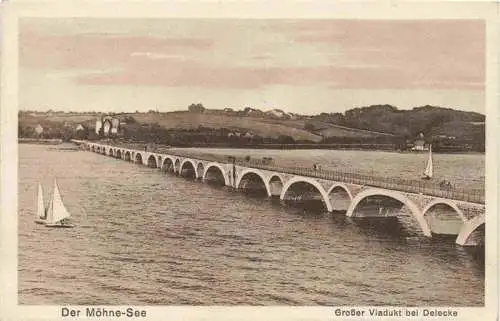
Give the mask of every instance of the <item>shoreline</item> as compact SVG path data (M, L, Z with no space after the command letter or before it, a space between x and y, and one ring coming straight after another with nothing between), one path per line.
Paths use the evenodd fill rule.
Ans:
M260 150L302 150L306 151L327 150L350 151L374 152L396 153L401 154L426 154L430 151L402 151L387 149L380 149L358 148L320 148L316 147L306 148L278 148L264 147L260 148L243 146L239 147L223 147L197 146L185 147L171 146L170 149L195 149L199 148L208 149L237 149L242 150L246 149L251 150L251 149ZM465 155L485 155L485 152L469 151L456 151L450 152L434 151L433 149L432 153L435 154Z
M62 139L46 139L26 138L18 138L18 144L28 144L47 145L57 145L62 144L64 143Z
M241 145L219 144L210 144L174 145L168 145L156 144L156 148L183 149L194 149L198 148L209 149L237 149L242 150L246 149L263 150L327 150L354 151L366 151L410 154L419 154L428 153L428 150L419 151L407 150L398 150L394 144L255 144ZM24 138L18 138L18 143L29 144L49 144L54 145L68 143L79 144L75 141L66 142L61 139L46 139ZM464 150L448 151L433 150L433 154L470 155L485 155L486 152ZM118 144L123 145L148 145L148 142L123 142L101 141L89 141L89 142ZM77 141L81 143L84 141Z
M428 153L428 150L419 151L405 150L398 150L394 144L256 144L240 145L218 144L203 144L181 145L168 145L156 144L156 148L183 149L194 149L198 148L209 149L237 149L242 150L246 149L263 150L329 150L356 151L366 151L383 152L409 154L421 154ZM481 155L485 155L485 152L464 150L450 151L437 151L433 149L433 154L451 154L458 155L462 154ZM101 141L90 141L88 142L117 144L124 145L148 145L148 142L123 142ZM386 147L384 148L376 148L378 147Z

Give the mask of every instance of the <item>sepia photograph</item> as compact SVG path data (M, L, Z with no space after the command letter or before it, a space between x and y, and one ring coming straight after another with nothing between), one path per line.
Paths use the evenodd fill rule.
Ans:
M141 306L260 306L373 307L364 311L334 309L330 317L458 317L456 308L485 308L488 263L498 258L488 258L487 215L487 169L489 148L486 129L492 121L487 108L487 25L485 18L426 19L269 17L114 17L70 15L51 17L21 16L16 20L17 118L17 161L17 201L16 232L18 306L60 306L55 316L88 318L111 317L147 317Z

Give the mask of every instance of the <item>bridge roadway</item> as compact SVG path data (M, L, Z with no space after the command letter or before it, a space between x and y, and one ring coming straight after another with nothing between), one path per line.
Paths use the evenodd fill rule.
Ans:
M253 189L264 188L268 197L278 197L282 200L316 199L322 202L328 211L345 211L348 217L388 217L400 215L402 210L412 215L420 227L423 234L429 237L438 234L457 235L456 243L463 246L484 244L485 211L484 200L484 191L458 190L443 190L433 183L392 178L384 178L348 173L316 170L300 167L285 167L275 163L271 160L246 160L217 155L192 152L180 152L168 149L154 152L121 146L82 141L73 141L87 150L169 172L202 180L218 180L225 185L238 189Z

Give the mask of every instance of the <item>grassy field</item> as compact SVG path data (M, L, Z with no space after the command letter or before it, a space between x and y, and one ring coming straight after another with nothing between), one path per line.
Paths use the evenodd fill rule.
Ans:
M191 113L187 112L173 112L171 113L165 113L157 114L153 113L147 114L130 114L140 123L156 123L161 126L167 128L196 128L200 126L211 128L227 128L233 130L238 130L242 132L250 131L258 135L266 137L277 137L281 135L287 135L292 137L297 140L302 140L321 141L321 136L312 133L300 128L294 124L287 124L276 121L266 122L264 118L234 116L219 114Z

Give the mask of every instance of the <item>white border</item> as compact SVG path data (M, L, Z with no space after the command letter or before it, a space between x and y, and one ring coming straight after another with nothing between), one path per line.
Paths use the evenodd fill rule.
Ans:
M0 292L0 319L25 320L60 319L60 307L46 306L18 306L17 301L17 131L18 77L17 37L19 17L87 17L196 18L298 18L389 19L484 19L487 23L486 91L485 95L487 120L486 159L486 201L487 218L486 233L487 237L486 256L485 308L458 308L460 317L450 320L492 320L498 318L498 192L497 185L499 178L498 167L498 124L499 120L498 79L499 20L498 5L493 2L448 3L442 2L412 3L395 1L344 3L329 1L255 1L249 2L223 1L171 1L167 2L151 1L131 2L117 1L104 3L97 1L72 1L55 3L44 1L31 2L10 0L1 7L3 18L2 75L0 110L1 134L0 160L1 164L1 213ZM148 320L213 320L252 320L261 319L284 320L323 320L342 319L334 315L335 307L195 307L183 306L160 307L147 307ZM354 321L363 318L349 318ZM370 320L375 318L369 317L362 319ZM73 320L78 318L65 318Z

